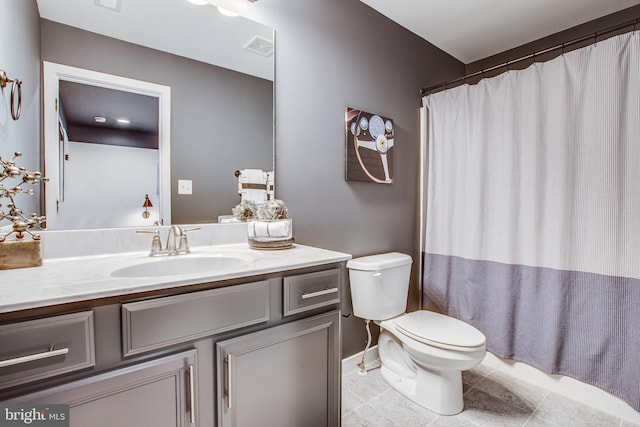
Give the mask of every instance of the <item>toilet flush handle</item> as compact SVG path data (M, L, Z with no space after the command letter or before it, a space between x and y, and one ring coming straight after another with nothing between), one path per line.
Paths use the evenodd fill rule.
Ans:
M375 277L381 277L382 275L382 273L381 272L377 272L372 275Z

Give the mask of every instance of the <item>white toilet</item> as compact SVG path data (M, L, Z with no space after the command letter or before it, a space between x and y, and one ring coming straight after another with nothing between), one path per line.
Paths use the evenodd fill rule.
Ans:
M375 321L381 328L378 345L382 377L394 388L418 404L442 415L452 415L461 412L464 406L463 400L461 371L471 369L482 361L486 352L486 339L482 332L470 325L455 318L424 310L405 314L412 260L410 256L396 252L351 259L348 264L354 316Z

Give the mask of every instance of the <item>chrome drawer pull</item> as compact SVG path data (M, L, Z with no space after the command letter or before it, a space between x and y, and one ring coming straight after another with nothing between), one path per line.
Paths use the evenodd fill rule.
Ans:
M301 298L303 299L307 299L325 295L338 292L338 288L330 288L328 289L322 290L320 291L303 294L302 294Z
M0 368L5 367L17 365L34 361L53 357L61 355L68 354L69 348L67 347L55 350L54 351L52 346L49 351L44 352L31 355L24 356L0 361Z

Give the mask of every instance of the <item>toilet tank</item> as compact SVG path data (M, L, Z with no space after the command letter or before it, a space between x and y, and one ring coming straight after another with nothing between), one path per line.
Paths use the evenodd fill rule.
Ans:
M353 310L353 314L358 317L371 320L385 320L403 313L406 311L407 300L412 259L409 255L393 252L352 259L346 263L349 273Z

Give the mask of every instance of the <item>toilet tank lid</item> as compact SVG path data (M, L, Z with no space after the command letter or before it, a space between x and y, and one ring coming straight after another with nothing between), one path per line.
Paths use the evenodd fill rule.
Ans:
M392 253L387 253L368 256L352 259L347 262L347 268L356 270L375 271L410 264L412 263L412 258L408 255L396 252L390 252Z

